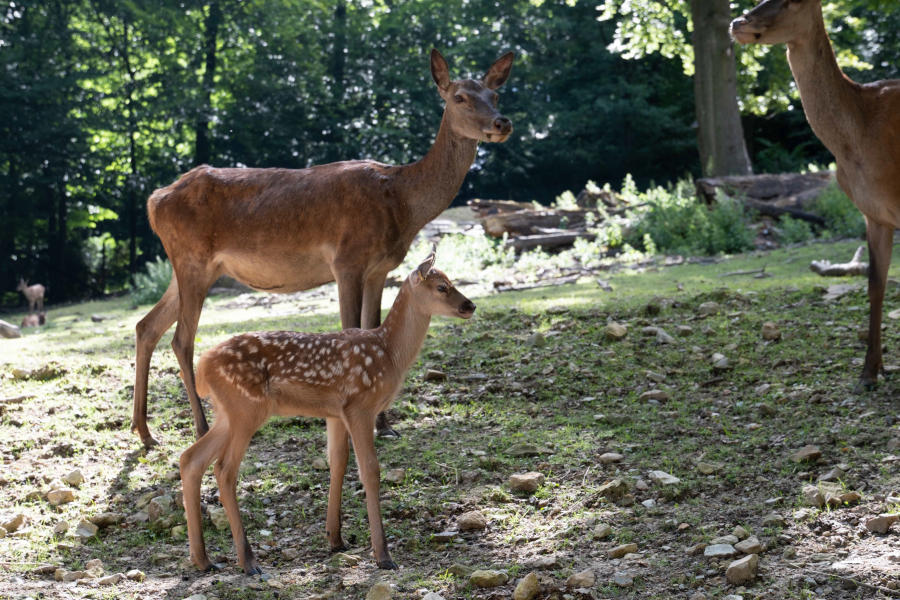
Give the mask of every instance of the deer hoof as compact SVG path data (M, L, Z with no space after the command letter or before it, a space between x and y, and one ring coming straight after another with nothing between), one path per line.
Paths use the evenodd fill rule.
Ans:
M142 442L145 448L149 450L159 445L159 442L154 439L151 434L147 436L142 438Z
M253 565L245 567L244 571L246 575L250 576L257 575L262 575L263 573L261 569L258 565Z
M854 387L854 392L859 393L871 391L875 389L877 385L877 379L864 376L859 379Z
M377 561L377 565L379 569L394 570L398 569L398 565L391 560L392 559L388 559L383 561Z
M339 552L343 552L349 549L349 546L342 540L339 544L330 548L329 552L333 554Z
M210 562L209 564L201 569L202 571L207 573L218 572L223 569L223 565L218 564Z

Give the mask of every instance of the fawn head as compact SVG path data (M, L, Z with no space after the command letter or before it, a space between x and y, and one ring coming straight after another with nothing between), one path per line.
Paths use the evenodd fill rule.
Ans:
M435 254L433 250L426 260L422 263L410 274L409 279L415 300L421 309L429 314L463 318L469 320L477 308L474 304L457 290L443 272L433 267L435 260Z
M431 50L431 72L440 94L446 103L446 110L452 130L458 135L479 141L496 142L503 142L507 140L512 131L512 122L497 110L498 95L496 91L508 78L515 53L508 52L495 61L480 82L472 79L450 80L448 64L436 49Z
M28 286L27 282L24 279L20 278L16 290L19 291L24 291Z
M808 36L811 27L815 21L815 11L820 10L821 0L764 0L753 9L731 23L730 30L733 39L742 44L754 43L761 44L773 44L786 43Z

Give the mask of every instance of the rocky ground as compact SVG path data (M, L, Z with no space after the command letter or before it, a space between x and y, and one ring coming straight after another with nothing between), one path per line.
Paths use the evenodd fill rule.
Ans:
M390 415L402 438L377 442L382 469L382 510L396 571L378 571L372 558L362 490L352 469L345 480L344 527L350 550L329 556L323 532L328 479L323 426L314 420L277 419L257 433L242 466L238 495L250 539L266 574L248 578L239 571L211 472L204 481L204 524L210 555L225 568L210 574L196 572L188 560L177 460L192 438L191 421L167 335L153 361L150 401L151 427L162 446L145 452L129 431L133 325L144 312L115 301L56 310L46 328L0 345L0 596L14 598L421 598L431 600L507 598L859 599L900 597L900 435L896 317L885 319L886 379L872 392L853 389L864 351L859 332L867 310L863 282L822 279L805 269L810 259L846 260L855 245L818 245L707 263L665 267L662 259L635 269L580 275L580 283L479 296L477 318L465 324L438 320ZM336 325L334 290L322 289L305 296L220 295L206 306L197 340L199 351L243 330L289 328L326 332ZM891 286L886 313L896 308L900 293Z

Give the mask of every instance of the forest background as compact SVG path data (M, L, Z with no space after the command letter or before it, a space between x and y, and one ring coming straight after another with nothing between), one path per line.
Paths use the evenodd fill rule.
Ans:
M427 53L436 46L449 61L453 77L474 76L506 50L517 52L512 76L501 92L500 108L517 128L508 143L484 145L455 203L478 196L548 203L565 190L580 190L588 179L617 186L629 173L640 186L736 169L699 159L704 119L694 100L703 85L722 77L692 54L701 33L724 37L721 21L752 7L752 1L704 0L511 0L507 1L467 0L219 0L214 2L145 0L15 0L0 9L0 247L0 306L22 303L14 290L20 277L45 283L52 302L116 293L128 287L134 273L163 252L146 219L145 202L149 193L196 165L302 168L336 160L366 158L401 164L424 156L437 131L442 106L429 74ZM735 107L750 163L739 168L759 173L794 171L833 160L806 125L782 48L734 48ZM830 34L846 73L861 82L897 76L900 59L900 3L890 0L833 0L824 3ZM727 102L715 102L713 112L727 111Z

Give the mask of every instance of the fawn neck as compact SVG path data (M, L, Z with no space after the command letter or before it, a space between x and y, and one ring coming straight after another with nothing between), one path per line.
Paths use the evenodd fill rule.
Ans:
M843 73L838 64L822 18L820 9L811 28L811 34L787 43L788 62L799 90L804 111L808 121L814 132L828 149L838 158L848 141L854 139L853 132L858 129L859 111L856 106L856 93L858 86Z
M401 167L400 178L406 185L406 197L409 203L412 230L417 232L426 224L435 218L448 207L458 192L468 171L475 159L477 141L460 136L453 131L448 111L445 110L436 139L426 155L419 161Z
M391 309L383 322L378 328L385 341L387 351L392 363L401 373L405 373L415 359L424 341L430 323L431 315L419 309L416 305L411 284L407 279L401 287Z

